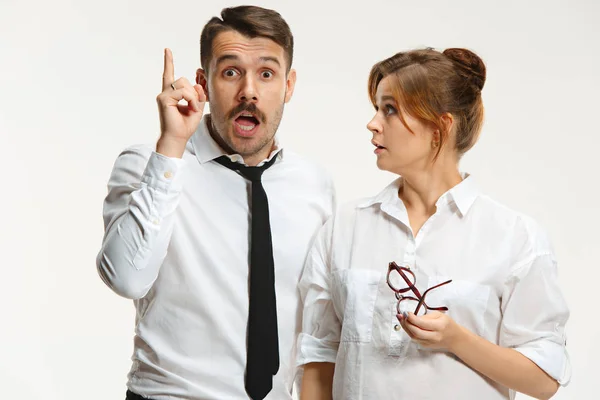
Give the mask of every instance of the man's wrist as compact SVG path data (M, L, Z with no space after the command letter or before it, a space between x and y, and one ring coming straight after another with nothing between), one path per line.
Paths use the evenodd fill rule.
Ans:
M163 155L167 157L178 158L182 158L187 144L187 140L177 139L178 138L161 137L157 142L156 148L156 152Z

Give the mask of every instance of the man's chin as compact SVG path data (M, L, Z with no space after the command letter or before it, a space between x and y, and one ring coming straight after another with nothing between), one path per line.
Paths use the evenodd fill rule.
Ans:
M256 154L262 151L267 147L272 146L272 141L265 143L260 140L261 138L256 137L248 138L233 137L230 142L230 146L235 153L244 156L251 156Z

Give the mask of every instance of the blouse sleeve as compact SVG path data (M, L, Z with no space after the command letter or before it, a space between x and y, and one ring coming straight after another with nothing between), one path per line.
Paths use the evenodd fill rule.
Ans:
M303 313L302 330L298 339L297 366L301 366L312 362L326 362L335 363L340 339L341 324L333 305L332 298L330 254L332 231L332 218L320 230L309 253L299 285L300 294L303 305Z
M500 334L500 345L504 347L513 348L531 360L564 387L569 383L571 375L571 368L566 346L565 326L570 314L568 307L558 284L556 263L552 253L533 256L516 266L506 282L502 298L502 311L503 315Z

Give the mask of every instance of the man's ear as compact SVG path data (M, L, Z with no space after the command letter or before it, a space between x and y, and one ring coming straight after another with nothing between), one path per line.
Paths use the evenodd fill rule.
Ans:
M196 83L202 86L203 89L206 96L207 101L210 101L209 96L207 78L207 72L200 68L198 68L196 72Z
M289 73L288 73L286 85L285 103L289 102L293 94L295 86L296 80L296 73L295 69L291 69Z

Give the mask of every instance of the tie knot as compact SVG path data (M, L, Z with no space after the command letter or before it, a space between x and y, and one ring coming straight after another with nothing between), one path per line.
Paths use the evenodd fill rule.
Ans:
M227 156L221 156L213 160L220 164L232 170L238 171L239 173L247 179L253 182L260 181L264 171L273 165L277 157L277 155L270 160L259 167L253 167L244 165L240 163L234 162Z
M266 168L262 168L264 165L260 167L253 167L241 165L240 166L238 170L241 174L249 180L253 182L260 181L263 173Z

